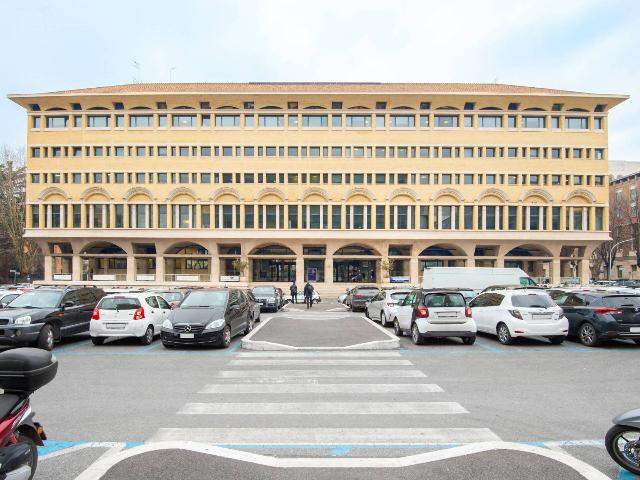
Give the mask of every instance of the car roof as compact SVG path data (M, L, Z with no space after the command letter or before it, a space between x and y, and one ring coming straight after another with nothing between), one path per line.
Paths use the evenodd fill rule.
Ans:
M507 288L505 289L499 289L488 291L483 292L482 294L487 294L498 293L502 295L508 296L520 294L526 294L530 295L535 294L544 294L548 295L547 289L535 288L521 288L515 289Z
M453 293L462 295L460 291L455 289L443 288L440 289L436 288L427 289L421 288L423 289L417 289L420 290L424 293L448 293L446 294Z

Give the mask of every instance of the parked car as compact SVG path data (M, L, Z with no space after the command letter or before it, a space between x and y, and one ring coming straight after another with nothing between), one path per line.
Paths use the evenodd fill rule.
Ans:
M358 286L353 289L350 293L347 301L350 308L352 312L359 311L365 311L366 303L379 293L380 289L374 286Z
M314 291L312 293L312 303L316 304L321 302L321 297L317 290L314 287ZM286 294L288 295L284 295L284 304L291 303L292 299L290 294ZM303 295L299 293L297 299L298 299L298 303L303 304L304 304L304 297Z
M616 339L631 339L640 346L640 295L590 291L577 291L555 299L563 309L569 323L569 335L578 338L583 345L591 347L597 347L607 340Z
M58 288L51 287L35 289L24 293L16 298L0 311L0 325L3 329L0 338L0 344L19 345L32 345L51 351L55 342L65 337L80 333L88 332L93 311L98 302L104 295L103 290L96 288Z
M259 302L255 297L250 289L245 289L243 291L251 307L252 317L253 322L259 322L260 320L261 307Z
M492 285L487 287L480 292L481 293L503 290L541 290L543 291L547 289L545 287L532 285L533 286L524 286L517 284L512 284L514 285L508 284L510 285Z
M160 296L172 307L177 306L183 300L185 295L190 291L186 289L182 290L178 289L174 289L160 290L150 289L148 291Z
M261 310L264 311L270 310L276 313L280 307L281 303L278 290L274 286L268 285L263 286L258 286L253 288L252 292L254 296L261 306Z
M393 322L395 315L397 305L412 291L409 289L390 289L388 290L382 290L369 301L365 309L366 315L369 318L376 321L380 321L381 325L384 327Z
M346 300L350 293L353 288L347 288L344 293L339 296L337 300L338 302L346 305Z
M562 343L568 334L568 321L562 310L545 291L533 289L511 289L493 291L482 293L470 303L473 315L478 331L496 335L502 344L509 345L513 343L515 337L523 337L540 336L548 338L551 343L556 344Z
M284 294L283 290L279 287L275 287L276 291L278 295L279 305L279 309L283 307L285 302L284 301Z
M233 337L242 333L247 334L253 329L252 308L247 298L241 290L236 288L210 288L190 291L180 305L172 310L167 320L163 323L161 333L162 344L166 347L185 345L213 345L225 348L229 346Z
M94 345L102 345L108 337L137 337L143 345L149 345L153 340L155 335L159 335L164 322L168 317L172 307L161 295L151 292L128 294L116 294L103 297L94 309L91 319L90 328L91 339Z
M10 302L16 298L22 293L24 293L20 290L0 290L0 308L3 308L7 306Z
M464 344L471 345L475 342L477 329L470 309L467 305L465 298L460 292L445 290L425 289L416 289L409 293L396 308L396 312L393 322L395 335L400 336L409 331L413 342L417 345L424 343L424 338L434 338L457 337L461 338Z

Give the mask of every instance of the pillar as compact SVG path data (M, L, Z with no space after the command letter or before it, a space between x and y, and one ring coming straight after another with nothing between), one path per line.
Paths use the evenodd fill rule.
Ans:
M300 286L304 285L304 258L299 252L296 258L296 283L300 289Z
M561 271L561 262L559 258L554 257L552 260L551 275L551 285L560 285L561 281L562 272Z
M52 267L52 256L50 255L44 255L44 280L47 281L51 281L53 280Z
M136 275L136 266L135 257L129 255L125 258L127 258L127 266L126 281L127 283L131 283L135 282Z
M325 284L332 284L333 282L333 256L328 255L325 259L325 273L324 271L325 275L324 274L325 280Z
M496 268L504 268L504 261L505 261L504 257L497 257L495 263Z
M220 282L220 259L217 255L212 255L210 259L210 277L209 282Z
M76 282L82 280L82 260L80 256L75 253L72 257L72 268L71 272L72 276L72 281Z
M410 283L413 285L418 285L420 282L419 259L417 257L413 257L409 260L410 266Z
M588 285L590 277L590 267L588 258L582 258L580 261L579 273L581 285Z
M155 272L155 277L157 282L164 282L165 280L164 276L165 272L165 261L163 256L158 254L155 258L155 263L156 267Z
M468 267L472 268L475 267L475 259L472 257L467 257L465 261L465 266Z

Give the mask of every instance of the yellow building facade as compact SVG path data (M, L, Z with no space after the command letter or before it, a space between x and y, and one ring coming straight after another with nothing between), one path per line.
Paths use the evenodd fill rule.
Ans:
M27 110L27 235L37 241L45 255L45 282L146 285L291 283L311 280L323 292L337 292L354 283L420 283L423 269L429 266L473 266L520 267L539 280L554 283L576 278L588 282L590 254L599 243L608 239L608 111L628 97L621 95L595 94L497 84L274 83L208 84L135 84L8 96Z

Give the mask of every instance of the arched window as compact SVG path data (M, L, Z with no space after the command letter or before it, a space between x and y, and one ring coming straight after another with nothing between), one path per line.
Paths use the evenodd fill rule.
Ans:
M285 246L276 244L268 245L256 248L252 251L251 255L275 255L279 256L286 255L290 255L294 256L296 254L292 250Z

